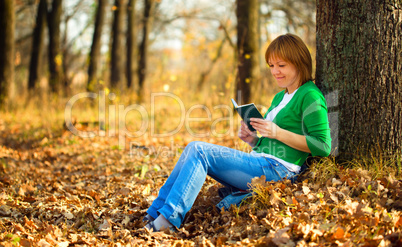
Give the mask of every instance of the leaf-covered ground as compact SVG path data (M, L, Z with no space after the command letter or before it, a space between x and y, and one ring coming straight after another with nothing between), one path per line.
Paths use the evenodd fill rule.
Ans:
M252 187L256 195L244 202L240 208L233 208L228 212L217 210L214 205L219 201L217 190L220 186L211 179L207 180L193 208L189 213L182 228L176 233L151 233L143 229L142 217L174 165L183 147L194 139L185 134L177 134L171 138L161 139L144 136L134 140L127 140L127 146L133 141L132 149L119 150L117 137L80 138L67 131L46 134L28 125L11 124L0 121L0 246L101 246L105 245L154 246L160 245L193 246L251 245L264 246L402 246L402 200L401 182L391 177L372 178L367 171L360 169L339 169L338 173L322 182L310 178L315 174L308 174L298 183L292 184L288 181L273 183L268 183L259 178L253 181ZM234 148L238 142L234 136L220 139L211 138L204 140Z

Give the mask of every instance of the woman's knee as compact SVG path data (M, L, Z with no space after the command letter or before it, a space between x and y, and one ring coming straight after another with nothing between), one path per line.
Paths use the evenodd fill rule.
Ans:
M212 152L216 145L205 142L199 141L193 141L188 144L185 149L185 153L187 156L187 158L193 157L204 160L209 158L212 154Z
M189 143L188 144L185 148L182 154L180 155L184 157L180 157L185 159L183 160L187 160L187 159L192 157L198 155L198 149L197 147L203 142L197 141L193 141Z
M199 152L203 150L204 150L204 146L208 145L208 143L200 141L193 141L189 143L185 148L186 151L189 152Z

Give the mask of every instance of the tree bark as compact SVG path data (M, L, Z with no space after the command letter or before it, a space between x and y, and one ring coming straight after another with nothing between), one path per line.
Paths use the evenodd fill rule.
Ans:
M112 43L111 60L111 79L110 77L111 88L116 89L120 86L123 86L122 82L124 73L124 60L125 62L124 55L124 29L124 23L126 7L126 0L115 0L115 4L114 8L115 10L112 30L113 34L112 35L113 39Z
M364 156L376 154L393 154L401 152L402 144L402 51L402 0L385 1L381 0L339 0L335 1L317 0L317 83L324 93L328 94L327 101L334 117L330 124L333 139L338 142L339 160L351 160L358 153Z
M138 88L137 93L138 97L138 101L141 102L143 98L143 88L146 77L147 63L147 54L149 43L149 34L151 30L152 24L152 13L155 5L155 1L153 0L144 0L144 4L145 4L144 8L143 25L143 30L141 43L139 49L139 53L140 59L139 57L138 74Z
M14 35L15 21L14 4L14 0L2 0L0 3L0 108L4 105L5 100L8 95L8 91L9 87L14 80Z
M47 0L40 0L37 11L36 22L34 30L33 29L32 46L31 57L29 69L28 90L33 90L37 85L41 77L41 71L43 62L42 61L42 55L44 47L44 41L45 29L47 25Z
M87 91L94 91L94 88L97 83L99 67L100 62L101 58L101 37L103 28L103 24L105 19L107 0L98 0L98 4L97 9L92 43L89 58L88 74Z
M127 79L127 88L131 89L131 87L135 86L137 74L136 75L137 63L137 50L136 33L137 35L135 16L135 8L136 0L129 0L128 9L127 14L128 12L128 19L127 42L127 65L126 69Z
M259 5L258 0L251 0L247 1L241 0L237 0L236 3L237 29L237 38L238 60L238 72L236 80L236 95L239 103L241 104L250 103L252 94L252 88L258 83L260 78L259 61L259 46L258 27Z
M63 60L60 47L61 43L60 38L60 27L62 11L62 0L53 0L51 9L48 14L49 39L49 85L52 93L57 93L61 88L62 75L63 73L62 68L62 64Z

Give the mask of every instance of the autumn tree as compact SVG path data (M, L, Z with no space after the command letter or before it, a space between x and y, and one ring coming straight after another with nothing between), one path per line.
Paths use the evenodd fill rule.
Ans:
M113 8L114 12L114 16L112 30L112 37L111 60L111 72L110 83L112 88L117 89L118 86L122 86L121 82L122 82L124 74L124 60L125 62L124 55L125 50L124 41L124 23L126 11L127 4L127 0L116 0Z
M137 44L136 40L137 34L136 25L135 10L136 0L129 0L128 6L127 9L128 18L127 37L127 65L126 69L127 79L127 88L131 88L135 84L137 75L136 73L137 65L137 48L136 50Z
M147 55L149 44L149 34L151 30L152 24L153 15L152 15L155 5L155 0L144 0L144 10L143 21L142 19L143 24L142 37L139 49L139 54L138 77L138 88L137 93L138 97L138 101L141 102L143 98L143 88L146 76L147 64Z
M88 76L87 89L89 91L93 91L95 85L97 80L97 74L98 74L101 55L101 37L106 11L107 0L98 0L98 4L96 13L94 30L92 42L91 49L89 56Z
M35 25L32 38L31 58L29 68L28 89L33 90L36 86L41 76L41 71L43 62L42 61L42 55L44 47L44 38L47 22L47 0L40 0L37 9L37 13Z
M0 3L0 108L4 103L6 96L7 98L9 85L14 82L14 31L15 21L14 4L14 0L2 0Z
M352 159L356 153L367 155L376 150L390 154L401 152L402 142L402 56L401 48L402 44L402 0L385 1L381 0L335 0L331 1L317 0L317 83L327 95L331 95L328 104L338 110L338 125L332 124L332 132L339 131L337 138L339 143L338 149L340 154L339 159Z
M247 1L241 0L236 0L237 33L238 65L238 72L236 80L236 95L240 100L240 104L249 103L252 95L252 87L259 82L260 73L259 62L259 46L258 27L259 5L258 0L251 0Z
M49 41L49 52L48 50L49 58L49 85L52 92L56 93L60 90L60 86L62 78L62 65L63 59L61 54L60 27L62 11L62 0L52 0L51 8L48 14Z
M200 92L204 86L204 85L208 79L209 76L214 66L222 54L223 47L227 39L226 35L220 42L218 46L217 50L207 69L201 73L200 77L197 84L197 91Z

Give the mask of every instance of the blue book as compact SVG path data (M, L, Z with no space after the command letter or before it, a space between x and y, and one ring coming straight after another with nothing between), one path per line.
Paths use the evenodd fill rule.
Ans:
M232 102L235 109L241 117L251 131L255 131L255 130L250 123L250 118L258 118L265 119L256 107L254 103L243 105L239 106L234 99L231 99Z

